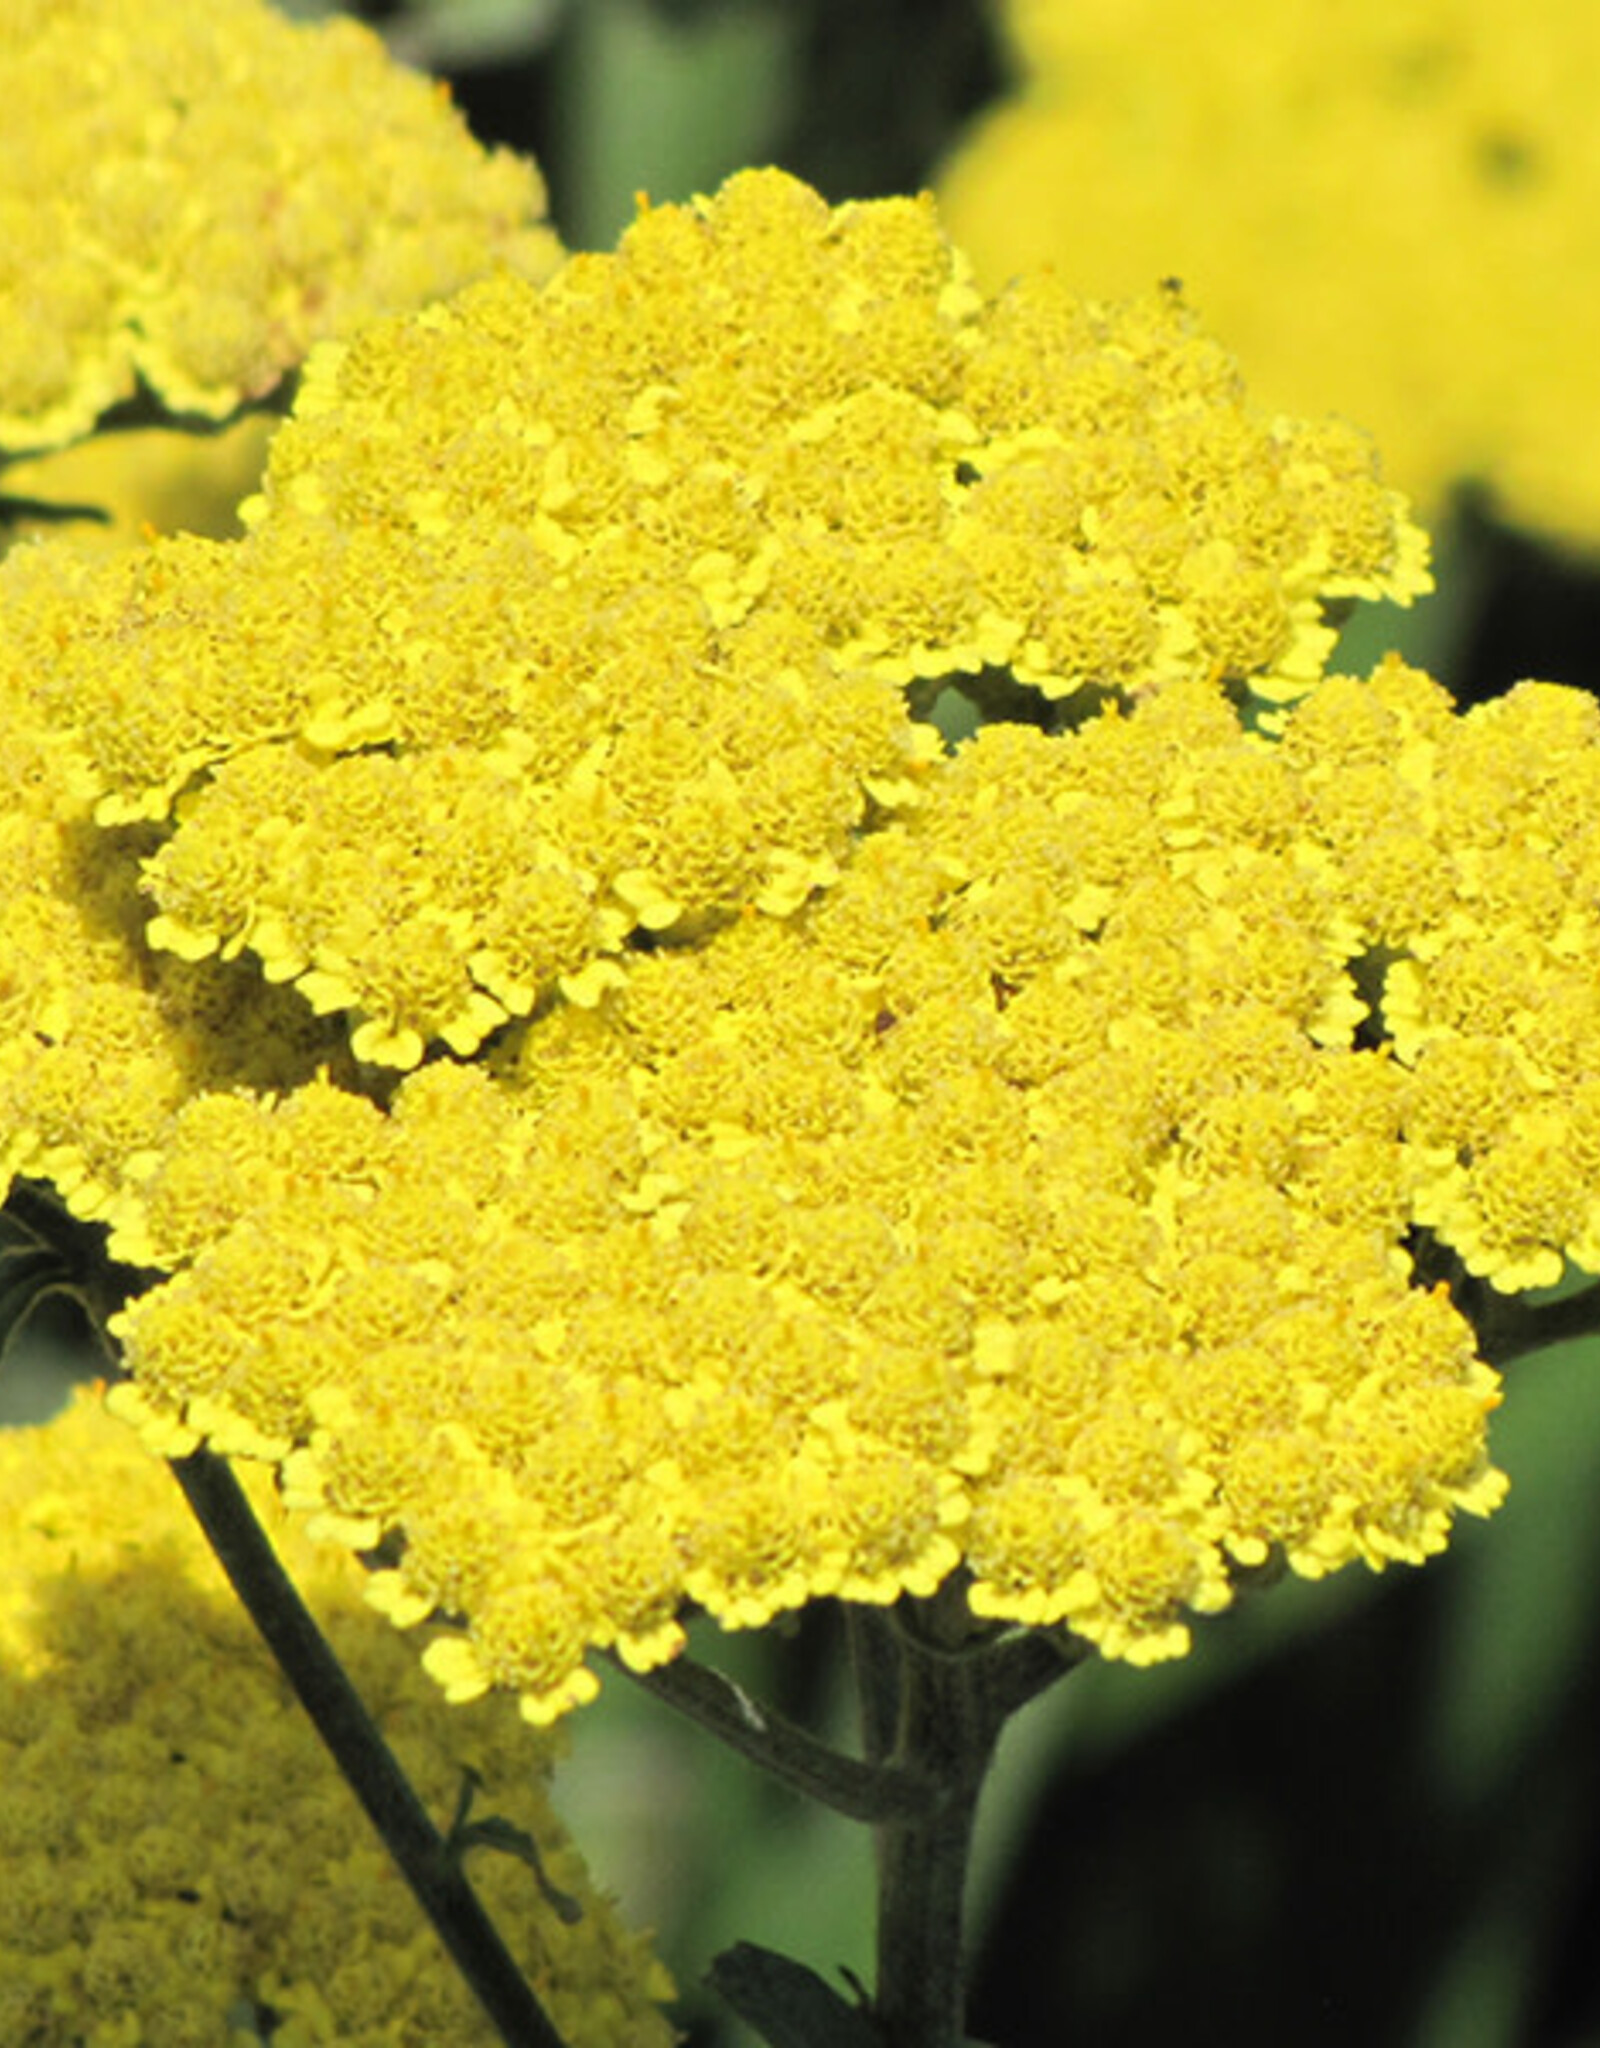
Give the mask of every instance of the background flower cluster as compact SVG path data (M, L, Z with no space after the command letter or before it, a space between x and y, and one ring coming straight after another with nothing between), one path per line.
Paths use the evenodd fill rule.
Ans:
M44 2048L148 2042L205 2048L262 2020L284 2048L386 2048L495 2038L376 1842L353 1835L351 1799L188 1518L167 1472L88 1394L48 1426L0 1433L0 1513L7 1536L0 1605L0 2033ZM537 1991L574 2048L663 2048L673 2036L659 2005L671 1988L644 1938L623 1931L610 1900L595 1889L548 1801L549 1744L534 1748L508 1702L488 1702L468 1715L447 1710L396 1639L361 1603L359 1570L290 1527L267 1485L255 1485L254 1504L441 1830L471 1783L476 1806L532 1837L550 1881L567 1899L560 1912L520 1860L478 1851L471 1868Z
M1338 7L1231 0L1200 13L1175 0L1009 0L1003 11L1020 75L1016 90L983 115L942 169L939 184L952 229L990 283L1047 261L1100 291L1132 290L1165 268L1189 279L1209 323L1239 354L1253 387L1268 404L1338 406L1376 433L1395 479L1437 513L1453 484L1480 483L1515 524L1590 549L1600 535L1600 506L1589 471L1569 454L1595 417L1591 337L1600 159L1587 86L1600 54L1600 25L1589 10L1549 0L1510 10L1494 0L1430 0L1400 8L1375 0Z
M102 414L144 391L169 413L221 418L272 391L318 338L377 310L427 303L498 261L541 275L554 259L538 174L526 158L481 151L433 85L396 68L373 35L348 19L299 28L253 0L223 0L200 11L168 3L131 15L105 0L11 0L0 58L0 95L7 108L6 166L0 180L0 452L12 455L63 445L89 432Z

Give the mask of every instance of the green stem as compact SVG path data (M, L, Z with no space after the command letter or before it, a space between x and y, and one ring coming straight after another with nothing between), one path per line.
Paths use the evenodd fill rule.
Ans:
M1024 1627L1007 1633L985 1650L987 1693L997 1712L1008 1718L1092 1655L1091 1646L1059 1630L1042 1630Z
M898 1636L898 1657L871 1652L856 1665L868 1687L882 1674L894 1672L899 1696L891 1763L932 1785L934 1797L917 1813L883 1821L878 1830L878 1979L873 2012L887 2048L958 2048L965 2039L964 1894L979 1795L1002 1728L1014 1708L1066 1668L1069 1660L1053 1650L1045 1663L1029 1655L1024 1669L1007 1639L981 1638L966 1606L964 1587L957 1580L929 1601L906 1603L892 1615L856 1618L863 1633L892 1628ZM883 1724L884 1702L863 1698L864 1727Z
M879 1765L892 1754L898 1734L903 1670L903 1652L898 1630L888 1622L883 1610L848 1602L844 1608L862 1725L862 1743L867 1759Z
M460 1868L459 1859L438 1832L286 1573L227 1462L204 1449L170 1462L175 1476L232 1585L469 1987L478 1998L507 2048L565 2048Z
M614 1655L609 1661L641 1687L792 1788L850 1818L873 1823L895 1816L925 1811L929 1804L929 1785L913 1773L845 1756L798 1729L724 1674L685 1657L646 1672L634 1671Z
M1600 1332L1600 1281L1579 1291L1535 1306L1515 1298L1496 1296L1486 1288L1481 1299L1468 1310L1478 1329L1481 1348L1486 1359L1498 1367L1562 1341Z

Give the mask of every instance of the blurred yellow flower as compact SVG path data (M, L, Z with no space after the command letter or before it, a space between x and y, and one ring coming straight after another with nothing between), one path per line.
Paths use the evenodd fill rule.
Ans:
M188 532L229 539L242 531L236 508L259 485L274 422L263 414L249 414L215 434L197 435L170 428L129 429L99 434L61 450L9 463L0 474L0 489L16 512L0 545L41 538L68 539L85 554L113 554L147 541L158 533Z
M168 2048L216 2048L232 2026L274 2017L273 2039L290 2048L388 2048L397 2043L487 2043L493 2031L449 1964L229 1591L168 1474L86 1393L49 1425L0 1431L0 1520L6 1555L0 1604L0 2038L45 2048L146 2041ZM547 1798L553 1751L523 1728L509 1702L487 1703L468 1717L446 1711L391 1633L362 1609L359 1568L295 1534L266 1486L253 1487L254 1503L386 1737L442 1829L470 1771L481 1780L480 1804L532 1835L553 1883L582 1906L574 1922L559 1918L520 1862L477 1853L470 1873L554 2022L575 2048L664 2048L674 2035L657 2002L672 1993L664 1969L591 1884Z
M1502 514L1535 532L1590 549L1600 543L1600 490L1592 466L1572 458L1600 429L1594 362L1600 155L1590 87L1600 60L1600 14L1556 0L1506 7L1497 0L1364 0L1331 8L1314 0L1226 0L1199 10L1180 0L1007 0L1021 83L1017 95L983 116L939 179L945 216L988 284L1048 262L1071 284L1129 293L1176 273L1268 405L1335 406L1378 436L1391 477L1436 514L1454 484L1486 485Z
M202 8L166 2L131 15L112 0L8 0L0 66L7 135L0 173L0 452L16 455L81 439L107 410L145 387L168 413L218 419L270 391L322 335L347 331L357 317L421 305L501 262L538 277L556 260L537 171L509 154L478 149L438 87L393 65L375 36L347 18L296 26L260 0L217 0Z

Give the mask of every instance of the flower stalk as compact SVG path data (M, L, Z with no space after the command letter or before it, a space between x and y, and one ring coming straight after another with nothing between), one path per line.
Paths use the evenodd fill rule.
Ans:
M171 1462L171 1468L231 1584L457 1967L508 2048L566 2048L465 1877L458 1856L435 1826L274 1552L229 1464L203 1448Z
M1477 1330L1483 1355L1498 1368L1555 1344L1600 1332L1600 1282L1554 1299L1537 1303L1493 1294L1485 1287L1478 1301L1466 1309Z
M839 1753L794 1726L723 1673L684 1657L649 1672L634 1672L618 1657L610 1660L656 1698L680 1712L790 1788L847 1817L879 1825L927 1812L932 1788L919 1774L894 1768L872 1758L862 1761Z
M888 1767L928 1783L932 1795L919 1811L886 1819L877 1826L878 1894L876 2021L887 2048L959 2048L966 2041L964 1903L978 1801L1005 1722L1023 1701L1070 1667L1066 1656L1028 1657L1025 1685L1011 1639L991 1636L978 1639L959 1578L934 1596L881 1615L862 1608L854 1611L855 1661L867 1743L881 1741L892 1723Z

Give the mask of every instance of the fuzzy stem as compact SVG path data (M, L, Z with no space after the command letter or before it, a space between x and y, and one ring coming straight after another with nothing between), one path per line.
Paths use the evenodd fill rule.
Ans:
M460 1868L460 1863L432 1822L279 1561L228 1463L203 1448L170 1465L232 1585L468 1986L473 1990L507 2048L565 2048Z
M1001 1644L976 1642L962 1587L954 1586L879 1623L899 1635L899 1657L858 1656L858 1668L869 1688L875 1675L896 1674L898 1705L891 1762L900 1769L931 1781L935 1796L920 1813L884 1821L878 1828L878 1977L873 2011L887 2048L958 2048L965 2039L964 1895L979 1794L1002 1728L1017 1701L1013 1686L995 1686L994 1656ZM884 1702L863 1698L864 1727L882 1726ZM870 1635L874 1619L865 1616L860 1626Z
M881 1765L892 1753L898 1736L903 1669L903 1651L899 1632L881 1609L848 1602L844 1608L853 1670L861 1714L863 1751L870 1762Z
M930 1787L917 1776L876 1763L844 1756L792 1725L725 1674L684 1657L646 1672L632 1670L618 1657L611 1662L640 1686L793 1789L850 1818L876 1823L890 1816L927 1811L930 1801Z

